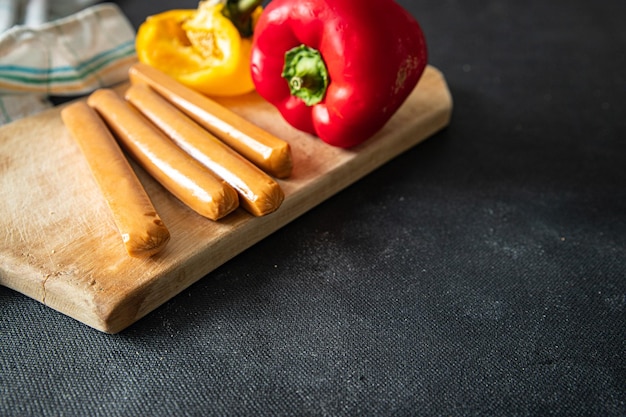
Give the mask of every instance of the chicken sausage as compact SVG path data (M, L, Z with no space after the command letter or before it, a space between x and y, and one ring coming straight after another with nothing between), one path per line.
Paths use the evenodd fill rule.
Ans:
M101 191L109 207L116 225L122 237L127 253L133 257L149 257L161 251L170 239L170 233L157 213L149 197L110 131L98 114L83 101L80 101L69 105L61 111L61 117L70 134L79 146Z
M129 76L132 83L143 82L149 85L156 91L198 123L203 126L221 140L266 172L278 178L287 178L291 173L293 163L289 144L250 122L206 96L199 93L183 85L164 73L144 63L136 63L129 69Z

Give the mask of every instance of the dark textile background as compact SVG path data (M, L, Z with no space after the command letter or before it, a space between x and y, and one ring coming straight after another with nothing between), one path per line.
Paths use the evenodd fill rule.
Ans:
M322 416L626 416L626 36L626 1L402 0L402 4L422 23L430 49L430 63L444 72L456 103L451 126L389 163L219 268L136 324L117 335L104 335L7 288L0 288L0 416L206 416L211 415ZM136 26L149 14L172 8L194 8L197 1L117 1Z

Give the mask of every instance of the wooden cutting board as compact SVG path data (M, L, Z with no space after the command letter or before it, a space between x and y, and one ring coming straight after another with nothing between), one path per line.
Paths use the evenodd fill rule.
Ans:
M443 75L432 66L427 68L416 89L392 119L375 137L356 148L347 150L332 147L289 126L274 108L255 94L220 101L234 111L290 143L294 162L293 175L288 179L279 181L286 195L284 202L276 212L261 218L253 217L240 209L218 222L208 220L192 212L135 165L137 173L171 233L171 239L164 252L147 260L131 258L127 255L106 205L77 146L64 128L58 107L0 128L0 283L103 332L117 333L138 320L219 266L313 207L446 126L451 118L452 101Z

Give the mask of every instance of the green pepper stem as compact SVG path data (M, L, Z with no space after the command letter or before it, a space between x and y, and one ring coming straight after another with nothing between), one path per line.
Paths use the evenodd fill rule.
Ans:
M306 105L312 106L320 102L324 99L329 83L329 77L327 68L320 53L316 50L305 45L301 45L288 51L285 55L285 64L283 70L282 77L287 80L292 95L298 97L304 101Z
M251 14L262 2L261 0L240 0L236 1L232 1L232 3L236 3L237 7L240 12L245 13Z
M222 14L234 24L242 37L247 38L253 36L252 14L258 7L262 5L262 0L227 0L222 10Z

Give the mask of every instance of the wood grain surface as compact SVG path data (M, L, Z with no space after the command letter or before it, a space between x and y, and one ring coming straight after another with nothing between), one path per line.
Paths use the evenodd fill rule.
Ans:
M163 252L149 259L132 258L127 255L106 203L103 199L78 148L63 125L58 107L0 128L0 283L102 332L117 333L138 320L219 266L321 202L446 126L451 118L452 102L443 74L430 65L409 98L384 128L372 139L350 151L335 148L290 127L273 107L254 94L219 101L236 112L291 144L295 169L292 176L279 182L287 197L277 212L264 217L253 217L241 208L220 221L214 222L195 214L162 188L137 166L133 166L171 234L171 240Z

